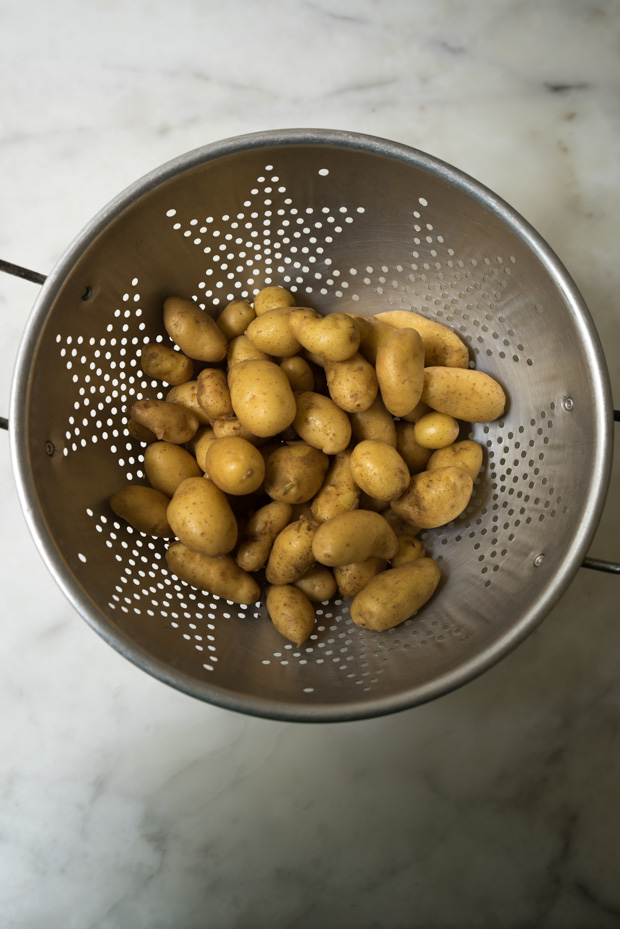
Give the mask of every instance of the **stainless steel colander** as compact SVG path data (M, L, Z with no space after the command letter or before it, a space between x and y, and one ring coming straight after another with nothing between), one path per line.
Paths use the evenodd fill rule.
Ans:
M421 152L380 139L343 132L296 130L259 133L209 145L173 160L124 191L88 224L46 279L29 320L16 365L10 415L12 453L20 500L40 552L72 604L105 640L141 668L183 692L231 709L274 718L313 721L363 718L403 709L443 694L485 670L524 638L556 603L582 563L601 514L609 480L613 413L604 356L587 308L560 261L525 221L491 192L457 170ZM164 395L139 369L142 343L162 335L162 301L169 294L187 296L214 313L233 298L250 297L268 283L280 283L317 310L372 314L385 309L413 309L454 328L469 346L473 364L502 382L511 400L502 421L472 426L469 434L485 448L485 462L468 509L450 525L422 534L423 544L441 566L444 578L436 597L416 616L387 633L367 632L352 624L347 602L336 599L318 607L315 634L300 648L287 643L273 628L261 603L240 607L182 583L165 568L163 543L133 531L114 517L106 501L127 481L144 481L141 446L126 434L127 411L136 397Z

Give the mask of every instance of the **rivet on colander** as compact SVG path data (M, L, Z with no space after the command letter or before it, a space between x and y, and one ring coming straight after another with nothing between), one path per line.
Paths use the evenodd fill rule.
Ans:
M539 567L543 564L545 555L541 552L540 554L536 556L533 562L534 566Z
M574 401L569 395L563 398L562 404L564 409L569 412L573 410L574 406Z
M45 442L45 448L46 454L50 457L54 455L55 451L55 447L53 443L49 440Z

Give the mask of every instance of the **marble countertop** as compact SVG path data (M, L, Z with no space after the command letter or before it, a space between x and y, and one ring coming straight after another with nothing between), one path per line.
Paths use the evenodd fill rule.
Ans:
M233 929L337 927L536 927L540 929L605 929L620 925L620 704L618 578L582 569L544 623L519 648L476 681L432 703L381 719L311 726L251 718L190 699L140 671L97 637L66 601L39 556L20 511L6 435L0 436L2 617L0 695L0 924L7 929ZM46 273L76 234L101 207L135 179L178 154L218 139L255 130L315 126L360 131L415 146L454 164L496 191L531 222L563 260L584 295L605 348L616 406L620 405L620 262L620 7L612 0L573 2L410 0L232 1L222 5L157 0L35 3L25 1L0 7L2 105L0 109L0 258ZM0 281L0 414L8 410L12 367L37 286L2 274ZM590 554L620 562L618 530L620 475L616 464L606 508Z

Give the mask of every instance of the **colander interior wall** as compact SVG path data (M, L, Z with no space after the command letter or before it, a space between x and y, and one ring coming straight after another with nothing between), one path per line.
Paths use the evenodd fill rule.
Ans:
M49 277L32 314L16 370L12 413L17 480L25 510L41 551L67 595L96 630L136 664L186 692L231 708L280 718L341 719L367 716L411 706L455 687L497 660L538 622L568 584L584 554L598 520L608 478L610 408L604 361L587 310L558 260L518 216L474 181L420 153L378 140L338 133L299 132L232 140L183 156L132 187L106 208L75 241ZM400 627L379 635L354 626L345 600L319 605L315 633L301 648L286 642L273 628L261 603L240 607L190 587L166 571L163 542L136 533L113 516L106 500L125 483L144 482L141 445L127 436L128 409L136 398L165 396L163 385L146 379L138 356L145 341L165 337L161 303L170 293L192 298L214 315L231 299L249 297L270 282L293 290L298 303L326 312L374 313L387 309L412 309L454 328L468 344L473 365L500 380L510 397L503 420L462 430L484 446L485 460L468 509L449 526L421 534L424 546L441 565L443 580L434 601Z

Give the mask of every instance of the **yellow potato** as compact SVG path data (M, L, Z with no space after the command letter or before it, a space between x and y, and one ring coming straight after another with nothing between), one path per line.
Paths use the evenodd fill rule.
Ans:
M157 440L156 435L148 428L130 417L127 426L127 433L133 438L142 443L150 443Z
M377 354L380 346L392 333L394 327L388 325L382 322L376 317L362 317L354 315L353 317L360 328L361 338L359 351L367 361L373 365L376 365Z
M424 348L420 335L414 329L402 329L393 331L378 349L376 363L376 373L382 400L387 410L395 416L401 417L413 410L420 400L424 383Z
M235 338L243 334L250 323L256 318L256 314L253 308L247 300L237 300L230 303L222 310L216 320L216 324L229 342Z
M330 600L336 594L337 586L333 573L326 566L315 564L303 577L294 582L294 586L301 590L311 601L315 602L324 603Z
M209 425L210 421L207 415L198 402L197 394L198 384L197 379L192 379L182 384L174 386L168 391L165 397L166 401L174 403L184 407L194 413L197 417L201 425Z
M409 423L415 423L423 416L432 411L431 408L421 401L413 408L413 410L403 416L401 419Z
M291 355L293 356L283 358L280 364L281 369L284 371L294 392L307 391L313 391L315 388L315 381L313 372L307 360L299 355Z
M437 587L441 576L439 565L427 556L394 568L390 568L376 575L354 598L350 607L351 617L358 626L375 631L385 631L403 622L419 610L431 598Z
M211 423L216 420L226 420L234 417L226 373L222 368L205 368L197 376L197 401Z
M452 444L458 438L459 430L459 423L455 418L446 414L432 411L419 419L414 425L414 437L420 446L433 450L440 449Z
M196 433L200 424L197 416L191 411L185 407L167 401L146 399L137 401L131 406L130 416L139 423L152 431L158 439L177 444L183 444L190 441Z
M447 467L436 470L422 472L412 476L409 486L402 496L390 503L396 515L416 526L424 529L435 528L449 523L463 512L469 503L473 487L473 481L469 475L455 467Z
M165 556L169 570L181 580L198 589L238 604L254 604L260 599L260 587L254 578L239 567L231 556L225 555L216 557L210 556L191 550L179 541L174 541L168 548Z
M420 528L398 517L390 505L390 508L383 512L383 516L392 528L399 539L403 536L414 540L420 531Z
M467 368L469 364L469 353L466 345L455 332L442 324L411 311L403 310L392 310L377 314L377 319L396 328L413 328L419 333L424 344L426 366L445 366L463 368Z
M269 355L284 358L296 353L301 349L301 345L293 333L289 324L290 308L282 307L267 311L254 319L247 327L245 334L255 347Z
M241 424L235 416L229 419L213 420L213 430L215 438L236 437L240 437L252 443L253 445L260 446L267 440L254 435L251 431Z
M341 313L333 313L326 316L311 316L304 310L293 310L288 317L291 329L303 347L321 359L333 361L344 361L356 353L360 343L360 332L353 318Z
M246 526L241 543L238 548L236 558L238 564L242 569L252 572L258 571L266 565L275 538L293 519L293 508L290 504L277 501L273 501L258 509L250 518Z
M141 364L142 370L147 377L158 379L172 386L184 383L194 378L194 362L183 353L163 344L155 342L146 344L141 350Z
M207 469L206 458L207 449L210 444L216 437L213 428L209 426L202 426L191 441L187 445L188 450L193 454L201 471L206 473Z
M363 440L353 448L350 461L351 472L355 482L364 493L380 501L390 501L400 496L408 486L410 477L409 471L405 462L402 457L394 447L387 443L375 440Z
M382 441L395 447L397 443L396 426L392 415L386 408L380 396L379 395L367 410L349 415L354 443L368 439Z
M231 401L235 415L246 428L259 437L271 437L281 432L294 422L297 410L294 396L290 384L286 375L277 364L271 361L256 360L241 362L230 368L228 377Z
M260 350L249 340L245 334L243 334L233 339L229 344L226 357L228 370L240 362L252 360L270 360L269 356L264 352Z
M206 472L211 480L226 494L240 496L253 493L262 485L265 473L265 463L260 451L251 443L239 436L220 437L209 443L206 453Z
M323 522L337 515L357 508L360 495L360 490L353 478L350 465L351 453L349 448L333 456L323 483L311 503L312 513L317 522Z
M426 552L420 540L404 535L398 536L399 550L396 556L391 559L391 564L393 568L419 559L425 556Z
M387 568L387 561L383 558L372 556L361 562L343 565L333 567L333 572L341 598L350 599L356 596L375 575Z
M272 499L295 504L305 503L311 500L320 488L329 466L328 456L318 449L305 443L299 443L292 445L285 445L276 449L266 458L264 486L265 491Z
M312 391L305 391L296 395L296 412L292 423L296 432L306 443L320 449L326 454L333 455L347 448L351 437L351 424L346 413L338 407L330 398Z
M468 474L474 482L481 470L483 459L483 449L478 443L472 440L462 440L444 448L439 449L432 453L427 465L429 471L441 468L453 466Z
M296 587L291 585L271 585L267 588L266 597L266 607L273 624L277 631L290 641L299 647L312 633L315 622L315 611L308 597Z
M169 297L164 302L164 325L169 336L188 357L199 361L212 362L222 361L226 356L228 343L226 338L213 319L194 302L178 297Z
M425 368L422 400L432 409L471 423L491 422L497 419L503 414L506 403L506 396L500 384L486 373L477 370L433 366Z
M396 449L404 460L411 475L412 474L425 470L432 454L431 449L422 447L417 441L415 437L415 424L410 422L401 420L395 424L396 426Z
M110 506L115 515L124 520L137 531L156 537L166 537L173 534L170 527L167 516L167 510L169 503L169 498L160 491L153 488L139 485L129 485L112 495L109 501Z
M295 299L292 293L280 286L269 286L260 290L255 296L253 302L254 311L258 317L274 308L295 306Z
M268 582L272 584L292 584L307 573L314 564L315 560L312 549L312 543L316 530L316 524L302 518L285 526L274 540L268 560L265 575Z
M362 412L368 409L377 397L378 389L377 377L373 367L361 354L357 353L345 361L325 361L325 371L328 390L331 397L338 407L347 412Z
M147 477L151 486L165 494L168 498L172 497L180 483L188 477L202 477L202 472L194 456L184 448L178 445L162 441L158 441L149 445L144 454L144 466Z
M364 561L372 555L389 560L399 551L397 537L389 524L380 513L359 509L338 515L319 525L314 534L312 549L315 560L330 567Z
M192 477L183 481L177 489L169 504L167 514L169 523L174 533L180 541L190 549L213 557L230 553L236 544L238 529L236 520L225 494L207 477Z

